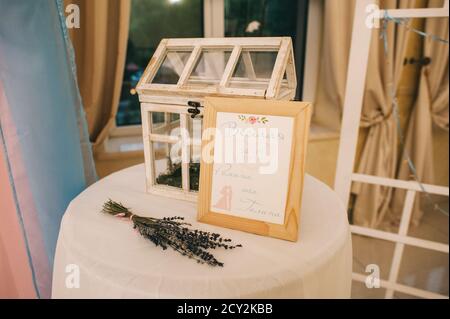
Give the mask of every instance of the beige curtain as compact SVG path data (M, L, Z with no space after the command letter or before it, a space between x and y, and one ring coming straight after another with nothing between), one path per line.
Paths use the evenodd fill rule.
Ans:
M324 0L322 43L321 48L322 54L316 96L316 105L314 113L314 122L335 130L339 130L344 100L345 88L352 30L353 15L355 4L355 0Z
M427 39L424 42L424 56L431 58L431 63L422 68L417 99L413 108L406 134L404 152L407 152L415 165L419 180L425 183L434 183L433 138L432 132L433 126L448 132L449 128L449 106L448 102L449 92L449 67L448 44ZM449 26L448 22L448 18L434 18L425 20L425 32L436 35L443 39L448 39ZM396 191L392 206L394 212L399 215L402 209L405 195L405 191ZM411 172L406 161L401 160L398 175L398 179L412 179ZM420 208L420 197L418 197L415 203L412 221L417 225L423 214ZM431 0L428 7L442 7L442 1ZM403 159L407 158L403 155Z
M380 41L380 33L382 29L375 29L372 39L368 65L368 75L366 81L366 88L360 126L369 128L356 171L361 173L391 178L395 177L397 161L397 128L393 112L392 101L392 90L397 88L400 79L408 36L408 30L391 22L386 26L388 53L386 57L383 41ZM352 192L356 197L353 209L354 224L372 227L376 227L380 225L389 209L392 193L392 188L364 183L353 183ZM381 2L381 6L388 9L395 8L411 8L415 6L415 1L402 0L404 1L387 0Z
M110 130L114 125L119 101L125 61L127 44L130 12L130 0L65 0L66 5L72 3L78 5L80 9L80 29L70 29L70 34L75 52L78 81L86 114L90 139L93 144L94 154L98 151Z
M392 110L391 85L397 86L403 61L407 38L405 29L390 22L387 27L388 49L388 56L385 57L383 42L379 39L381 29L374 29L372 37L361 122L361 127L367 128L368 132L364 143L356 170L361 173L387 177L395 178L397 158L397 132ZM315 120L319 123L335 128L339 128L345 90L347 68L355 0L349 1L325 0L324 33L322 47L322 61L317 94ZM359 183L355 183L351 192L357 196L354 205L354 223L365 226L374 227L378 226L388 210L393 191L388 188ZM378 2L381 8L411 8L415 6L415 1L407 0L386 0Z

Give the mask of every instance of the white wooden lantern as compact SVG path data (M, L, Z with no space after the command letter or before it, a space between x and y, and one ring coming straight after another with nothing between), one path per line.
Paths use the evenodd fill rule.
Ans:
M291 37L264 37L254 38L223 38L163 39L151 59L136 88L138 93L141 106L147 192L182 199L195 201L197 197L201 143L201 128L202 108L192 107L198 105L203 106L203 99L208 96L237 97L283 100L293 100L296 90L296 76Z

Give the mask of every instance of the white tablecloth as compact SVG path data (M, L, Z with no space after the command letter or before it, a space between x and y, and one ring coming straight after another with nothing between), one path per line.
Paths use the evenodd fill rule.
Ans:
M72 201L63 218L59 235L54 265L52 298L346 298L350 297L352 253L348 222L343 206L337 196L329 187L310 176L306 176L301 212L299 241L294 243L213 226L196 222L196 207L195 203L161 197L144 193L145 173L143 165L138 165L113 174L92 185ZM103 203L110 198L120 201L137 214L159 217L170 216L183 216L196 228L217 232L244 246L231 251L219 249L213 252L217 259L225 263L224 268L198 264L170 249L163 251L134 231L130 222L121 220L100 212Z

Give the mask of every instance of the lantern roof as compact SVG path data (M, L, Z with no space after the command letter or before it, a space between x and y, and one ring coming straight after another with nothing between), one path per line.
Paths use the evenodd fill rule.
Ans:
M291 99L295 96L296 84L296 76L291 37L243 37L241 38L195 38L163 39L158 46L136 88L141 100L147 95L158 96L195 96L199 97L208 96L224 96L253 97L271 99Z

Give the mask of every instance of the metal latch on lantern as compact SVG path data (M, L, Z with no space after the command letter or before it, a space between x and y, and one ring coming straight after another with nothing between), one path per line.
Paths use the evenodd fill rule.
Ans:
M202 107L199 102L193 101L188 101L188 105L192 107L190 108L188 108L188 113L192 114L191 115L191 118L195 118L201 111L200 112L199 107Z

